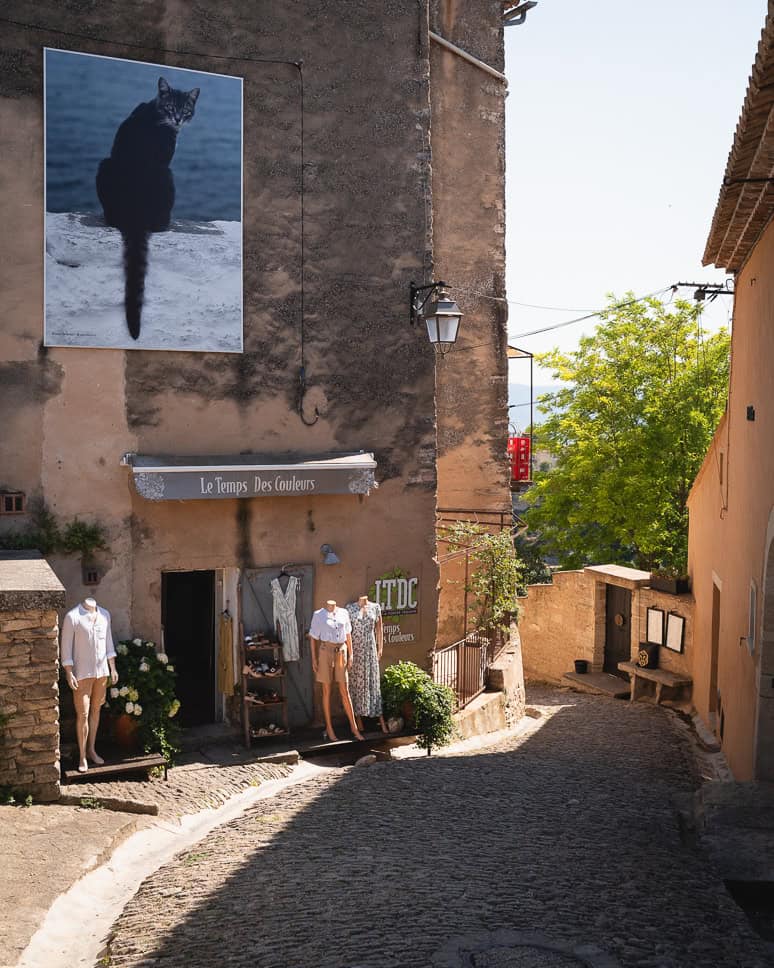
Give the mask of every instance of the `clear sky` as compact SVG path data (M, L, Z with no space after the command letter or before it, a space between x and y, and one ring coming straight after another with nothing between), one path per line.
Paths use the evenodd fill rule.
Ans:
M534 353L557 346L572 350L580 335L593 331L595 319L539 336L514 338L523 333L606 305L606 292L646 294L680 280L724 281L724 272L701 266L701 258L766 12L766 0L661 0L645 5L629 0L540 0L523 25L506 28L506 71L509 81L506 124L507 285L510 341ZM726 322L732 299L720 296L704 315L709 329ZM510 363L510 383L529 382L526 364ZM519 306L515 302L567 308L571 311L549 312ZM536 368L535 382L550 383L549 374Z

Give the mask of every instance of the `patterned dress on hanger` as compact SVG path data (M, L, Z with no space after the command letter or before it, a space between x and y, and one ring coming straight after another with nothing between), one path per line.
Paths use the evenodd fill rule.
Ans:
M296 617L296 593L299 582L295 576L290 576L287 588L284 593L279 582L276 578L271 581L271 585L273 601L273 615L275 626L279 623L283 654L283 658L286 662L299 660L300 656L298 631Z
M362 613L358 603L350 603L347 607L352 627L353 658L349 676L350 693L355 714L359 716L376 717L382 715L382 701L380 687L380 674L375 629L381 615L380 605L369 601Z

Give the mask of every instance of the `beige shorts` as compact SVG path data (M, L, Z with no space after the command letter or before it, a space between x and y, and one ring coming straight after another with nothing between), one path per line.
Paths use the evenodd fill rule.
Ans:
M346 662L346 643L339 644L320 641L318 648L318 663L316 678L318 682L329 684L333 682L344 683L348 682Z

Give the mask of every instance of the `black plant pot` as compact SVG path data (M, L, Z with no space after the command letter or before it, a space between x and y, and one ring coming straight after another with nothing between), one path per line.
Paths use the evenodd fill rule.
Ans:
M690 591L690 579L687 577L668 577L655 575L651 575L650 582L651 589L665 592L673 595L686 593Z
M588 661L581 659L574 660L575 674L588 674Z

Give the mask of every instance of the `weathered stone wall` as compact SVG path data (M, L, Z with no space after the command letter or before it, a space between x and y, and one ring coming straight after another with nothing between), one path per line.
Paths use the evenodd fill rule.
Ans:
M431 40L430 69L434 278L446 281L464 314L456 346L436 367L438 499L439 509L464 509L485 523L489 519L479 511L511 512L507 459L507 386L505 274L505 110L507 84ZM500 72L504 71L504 42L501 4L495 0L431 0L428 22L432 31ZM463 620L459 562L442 560L438 642L445 645L463 637Z
M4 15L45 29L3 24L0 57L8 67L0 80L0 129L4 132L0 176L7 231L0 243L0 282L7 310L0 335L1 485L43 498L62 520L98 520L106 527L109 549L97 597L112 613L115 633L160 638L162 571L319 563L321 542L334 545L342 565L316 571L315 604L332 596L344 602L366 591L372 577L397 567L423 578L416 641L389 649L385 657L423 659L436 640L435 485L434 355L424 332L407 326L409 283L432 271L429 129L430 115L426 10L414 0L293 2L210 0L192 6L179 0L108 0L97 7L45 0L34 7L21 0L4 5ZM244 82L244 352L216 354L43 347L43 46L241 76ZM121 454L238 454L246 451L289 458L360 449L375 452L380 489L364 499L353 495L152 504L134 494ZM54 560L72 605L86 594L76 560ZM307 393L301 394L300 367L304 361ZM0 521L0 529L27 521Z
M0 787L8 787L42 801L56 800L59 795L58 617L55 608L4 610L0 601L0 715L8 717L5 726L0 725Z
M559 682L567 671L572 671L574 659L585 659L594 664L595 620L594 582L587 573L582 571L555 572L553 584L529 586L527 596L519 600L522 607L519 624L523 653L524 671L527 678Z

